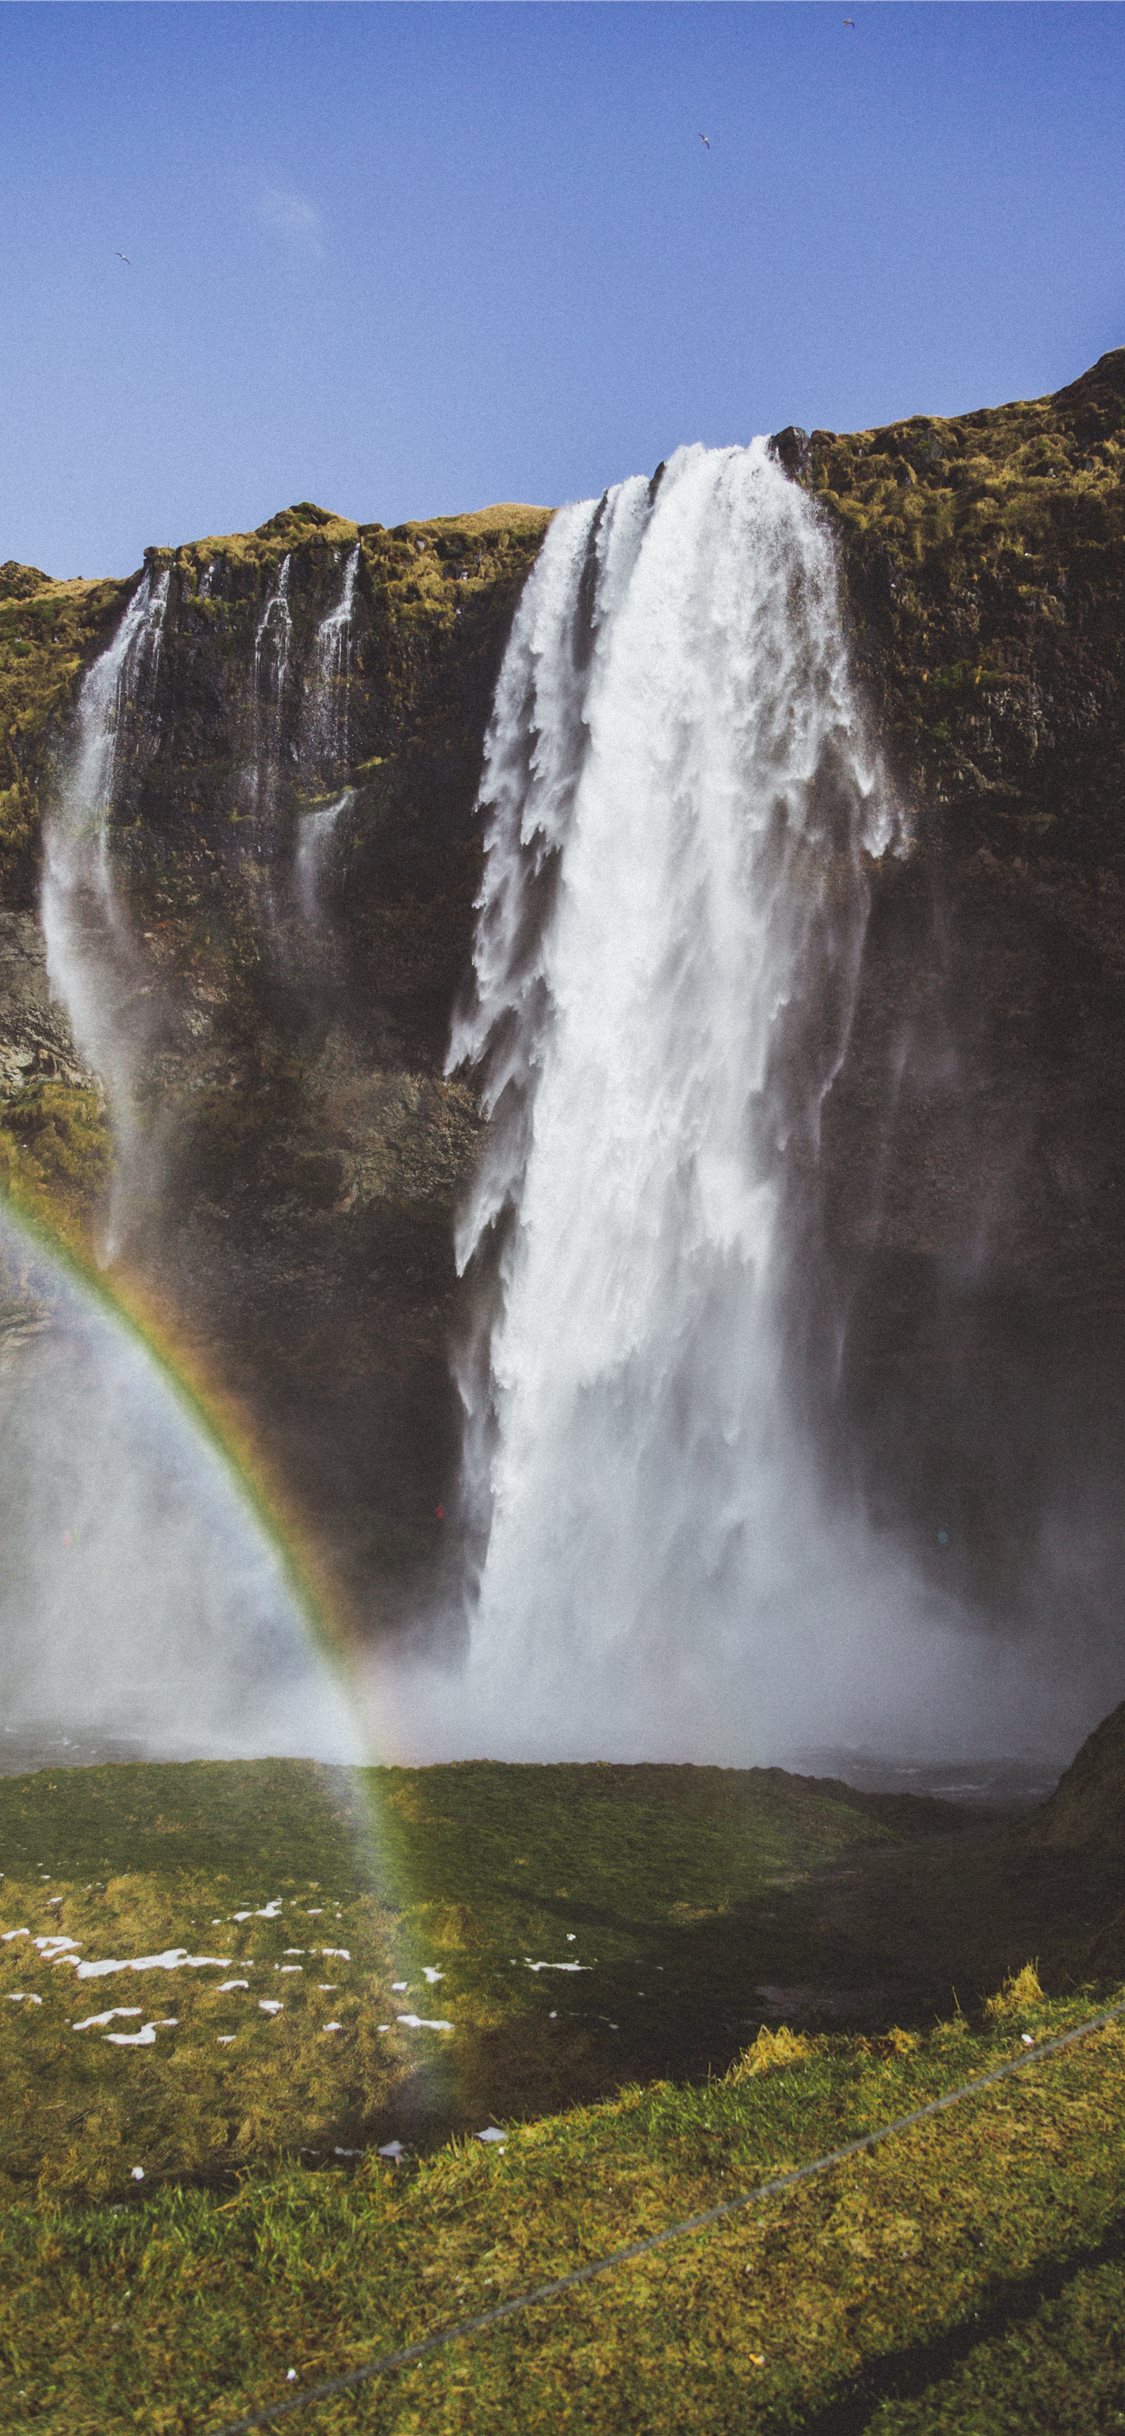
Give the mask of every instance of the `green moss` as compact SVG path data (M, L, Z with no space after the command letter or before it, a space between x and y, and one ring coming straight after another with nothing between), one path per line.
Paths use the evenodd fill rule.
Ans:
M0 569L0 886L11 896L27 898L33 889L36 842L49 745L86 659L103 638L124 597L126 586L101 581L53 583L33 570Z
M90 1251L97 1211L112 1170L112 1144L104 1103L92 1088L52 1081L37 1083L9 1097L0 1108L0 1189L19 1207L40 1218L80 1251Z

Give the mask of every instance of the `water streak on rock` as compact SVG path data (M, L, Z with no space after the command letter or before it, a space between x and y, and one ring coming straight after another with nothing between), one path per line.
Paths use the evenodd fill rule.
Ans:
M147 1160L146 1126L137 1105L135 1082L157 1018L143 957L122 893L116 864L113 816L125 778L135 776L157 743L155 696L170 573L147 570L108 646L89 668L78 697L72 731L47 819L41 905L50 986L66 1009L77 1049L105 1086L115 1144L115 1169L102 1251L107 1260L119 1250L126 1203L144 1191Z

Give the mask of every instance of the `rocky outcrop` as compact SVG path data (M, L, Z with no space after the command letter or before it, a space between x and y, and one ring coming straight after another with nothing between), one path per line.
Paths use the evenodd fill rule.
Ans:
M1125 1571L1110 1489L1125 1449L1117 1406L1125 1333L1125 669L1125 349L1052 398L943 421L920 417L877 433L777 435L781 461L819 497L839 536L861 677L907 814L909 849L877 872L856 1021L824 1127L822 1231L832 1288L808 1329L809 1384L835 1472L950 1585L999 1618L1036 1608L1060 1622L1051 1534L1082 1541L1084 1574L1062 1625L1103 1638ZM399 528L357 527L305 504L244 535L151 554L171 578L155 708L156 748L126 773L114 844L155 1015L146 1091L166 1149L161 1205L127 1259L226 1394L241 1403L356 1613L395 1618L438 1573L455 1442L445 1348L453 1309L449 1219L477 1141L472 1092L441 1074L451 1002L467 965L481 842L472 811L488 705L513 604L545 524L544 511L513 508ZM101 1098L46 1000L34 913L38 819L68 700L126 596L121 585L61 585L0 568L0 870L7 913L0 948L0 1155L11 1190L92 1236L107 1154ZM292 668L299 670L354 549L360 550L347 744L311 742L301 685L283 691L265 788L255 786L269 686L254 682L255 640L287 556ZM346 789L312 910L297 881L309 823Z

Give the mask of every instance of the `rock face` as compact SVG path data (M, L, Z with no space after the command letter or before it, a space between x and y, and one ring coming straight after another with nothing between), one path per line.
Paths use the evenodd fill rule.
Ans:
M876 1510L911 1522L940 1577L1007 1613L1046 1597L1063 1538L1079 1547L1089 1615L1076 1588L1066 1626L1077 1638L1113 1606L1125 1556L1115 1485L1125 1453L1120 1390L1125 1342L1125 668L1125 350L1116 351L1055 397L943 422L921 419L845 439L812 433L798 475L821 496L840 533L860 669L912 822L912 852L879 874L852 1050L829 1116L827 1233L849 1275L851 1315L837 1410L842 1433Z
M839 536L860 672L910 820L910 849L878 873L853 1040L826 1114L822 1213L834 1311L849 1317L826 1350L827 1304L808 1312L808 1386L833 1470L950 1585L1000 1620L1038 1605L1058 1630L1102 1640L1125 1568L1111 1485L1125 1451L1118 1406L1125 1325L1125 666L1125 349L1052 398L941 422L923 418L852 437L787 430L774 443L787 471L819 497ZM355 1616L393 1623L439 1575L455 1438L445 1350L453 1308L449 1219L478 1138L472 1092L441 1075L451 1004L467 967L481 844L472 809L491 694L512 609L547 516L521 507L394 529L352 525L305 505L246 535L150 554L170 583L154 706L155 748L127 763L115 815L114 855L155 1018L143 1093L163 1146L160 1194L122 1260L250 1423ZM66 1232L93 1241L108 1152L102 1097L47 998L35 911L39 823L75 685L128 597L124 585L59 585L11 565L0 570L0 1174ZM315 643L357 551L346 735L330 670L314 701ZM1066 1535L1082 1543L1081 1585L1061 1615L1056 1582Z
M258 533L149 555L169 580L168 604L143 740L122 732L111 841L119 909L134 948L125 1020L150 1043L137 1088L159 1178L116 1264L119 1283L154 1307L208 1387L244 1422L346 1614L394 1616L440 1563L455 1436L446 1352L452 1287L451 1214L478 1130L472 1093L442 1076L450 1003L468 963L479 850L472 815L484 729L513 604L548 517L519 506L392 531L350 525L306 505L274 518ZM37 821L61 787L69 702L132 587L59 587L9 569L0 611L0 684L10 677L5 895L0 952L0 1173L15 1196L87 1251L97 1245L110 1151L102 1086L83 1066L47 988L36 903ZM344 732L339 666L317 664L316 642L356 555ZM267 617L286 567L285 681L279 685L279 616Z

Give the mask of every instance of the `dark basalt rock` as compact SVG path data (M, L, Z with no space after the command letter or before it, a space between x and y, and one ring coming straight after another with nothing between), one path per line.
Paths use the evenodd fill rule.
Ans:
M800 427L791 425L771 436L769 443L770 452L789 475L795 478L803 478L808 466L810 443L809 434Z

